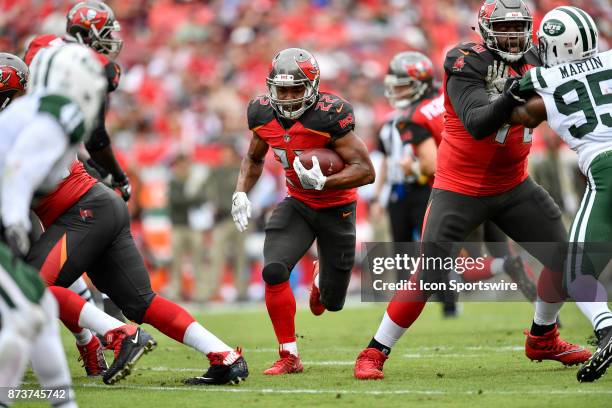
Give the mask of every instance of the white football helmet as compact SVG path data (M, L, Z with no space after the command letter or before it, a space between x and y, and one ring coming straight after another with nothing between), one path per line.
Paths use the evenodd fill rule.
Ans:
M85 141L88 138L98 119L106 93L108 85L103 66L97 57L94 51L84 45L72 43L39 51L31 64L30 71L31 82L28 88L28 93L55 94L66 97L78 105L83 115L85 124Z
M563 6L552 10L544 16L537 33L539 54L543 64L549 66L585 59L596 55L598 51L598 30L592 18L585 12L577 7Z

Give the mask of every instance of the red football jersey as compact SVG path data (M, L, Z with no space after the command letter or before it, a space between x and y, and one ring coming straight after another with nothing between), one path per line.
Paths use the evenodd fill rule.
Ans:
M249 128L270 146L276 159L284 168L289 195L303 202L312 208L317 209L332 207L349 203L356 200L356 189L321 190L303 189L300 182L293 168L293 161L302 151L317 148L330 148L332 141L345 135L354 128L354 115L352 106L346 101L332 94L326 93L320 93L317 102L296 120L286 124L287 128L278 120L267 96L260 96L251 101L248 108L248 116Z
M509 190L528 178L527 167L527 159L531 146L531 132L523 126L503 126L497 133L477 141L465 128L454 108L447 93L446 86L448 78L452 75L460 76L472 81L481 80L483 88L488 66L493 63L494 57L484 46L472 43L466 43L458 46L449 52L446 58L444 80L445 87L444 100L445 108L443 138L438 150L438 160L434 188L452 191L472 196L483 196L499 194ZM539 63L534 55L526 54L522 64L516 71L511 69L510 75L520 75Z
M410 120L411 122L428 130L438 147L442 139L442 132L444 128L444 115L445 111L444 100L444 95L441 89L438 94L430 98L424 98L415 108Z
M34 209L34 211L40 219L46 229L61 215L69 209L96 184L97 180L86 171L83 164L79 161L75 159L70 168L70 174L58 185L54 191L46 195Z

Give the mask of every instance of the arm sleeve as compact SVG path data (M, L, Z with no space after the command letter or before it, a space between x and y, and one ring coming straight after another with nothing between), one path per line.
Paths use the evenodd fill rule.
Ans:
M447 92L455 111L468 132L477 140L483 139L495 132L505 123L509 121L512 110L518 104L512 98L504 94L492 103L489 102L489 99L483 85L483 79L478 80L464 76L451 76L447 83Z
M31 226L29 216L29 210L33 194L49 174L54 165L58 162L68 147L68 139L58 122L49 115L40 115L19 134L15 144L11 148L8 153L2 175L1 215L3 224L8 225L22 224L29 230Z
M85 145L88 151L98 151L110 145L111 141L108 133L105 126L105 116L108 103L108 98L104 104L99 114L97 126L92 130L91 135L89 139Z

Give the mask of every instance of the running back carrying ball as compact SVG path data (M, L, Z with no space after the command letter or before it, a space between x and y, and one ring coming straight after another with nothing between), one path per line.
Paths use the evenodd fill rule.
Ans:
M326 176L330 176L339 172L345 167L345 164L341 157L333 150L325 148L317 148L304 151L299 155L300 161L306 169L312 169L312 156L317 156L322 173Z

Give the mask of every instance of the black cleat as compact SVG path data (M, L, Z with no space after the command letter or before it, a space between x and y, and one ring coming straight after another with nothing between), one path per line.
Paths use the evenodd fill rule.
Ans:
M606 327L606 328L598 330L595 334L597 338L597 349L590 359L581 366L577 374L577 380L580 382L592 382L603 376L612 362L612 327Z
M247 364L241 354L241 348L227 352L209 353L206 355L210 362L210 368L201 376L187 379L183 382L188 385L222 385L237 384L246 379L249 374Z
M112 364L103 375L103 383L110 385L114 384L131 374L131 372L141 356L153 350L158 345L149 333L138 327L130 325L124 325L107 333L106 336L107 349L114 349L115 358Z
M537 299L537 291L536 284L527 274L524 267L523 262L520 256L506 256L504 259L503 268L506 273L517 285L527 300L534 303Z

